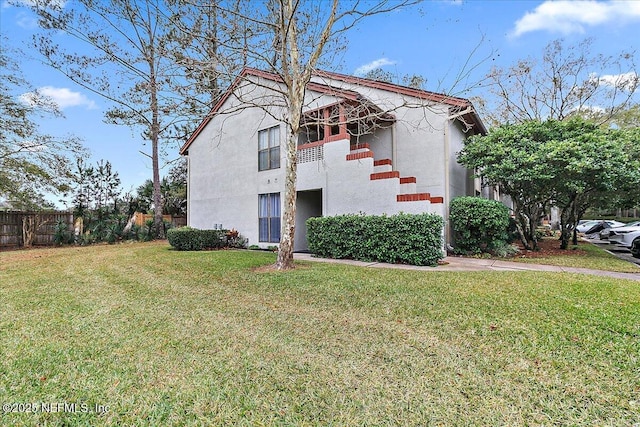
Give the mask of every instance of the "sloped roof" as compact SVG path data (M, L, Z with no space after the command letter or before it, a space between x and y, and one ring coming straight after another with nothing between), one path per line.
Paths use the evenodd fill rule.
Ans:
M447 105L452 106L452 113L457 113L466 124L470 124L476 127L481 134L487 134L487 129L475 111L471 102L467 99L404 86L386 82L362 78L354 76L319 70L314 73L314 76L340 81L351 84L378 89L400 94Z
M405 95L448 105L458 110L472 107L471 102L467 99L455 97L423 90L411 88L386 82L373 80L326 71L315 71L314 77L324 78ZM242 81L248 76L260 77L276 82L282 82L281 77L276 74L252 68L246 66L232 84L216 103L201 123L181 148L179 152L184 155L192 143L203 130ZM315 92L328 94L348 100L355 101L360 101L364 99L361 94L355 91L322 84L313 81L308 83L307 89ZM464 114L464 118L478 127L481 133L486 133L486 128L472 109L469 113Z
M341 81L348 83L387 91L445 104L455 107L466 107L470 105L470 101L466 99L428 91L399 85L382 81L368 79L326 71L317 71L313 74L318 77L325 77L329 79Z

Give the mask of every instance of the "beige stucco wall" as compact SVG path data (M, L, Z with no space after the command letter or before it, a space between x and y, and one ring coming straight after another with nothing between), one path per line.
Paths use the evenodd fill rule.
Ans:
M256 244L258 237L258 194L284 192L284 181L281 169L258 172L258 131L281 124L259 107L245 108L232 114L222 114L214 117L189 148L189 177L188 224L193 227L205 229L221 224L223 228L237 228L244 236L249 238L249 244ZM232 110L236 102L230 99L226 108ZM280 136L282 145L284 134L281 128ZM283 154L281 150L281 164L284 164ZM252 96L259 96L256 92Z
M428 201L397 202L396 195L409 192L430 193L433 197L466 193L467 173L455 161L455 153L461 149L464 135L456 124L449 127L448 110L445 106L431 106L421 109L417 101L376 89L365 89L343 84L346 88L356 90L373 102L390 110L397 120L393 129L384 129L367 138L376 159L394 159L393 170L399 171L401 177L414 176L418 182L408 190L397 179L371 180L370 174L377 171L371 157L347 162L346 157L350 151L349 140L337 141L324 144L324 160L298 164L298 191L322 190L322 215L364 212L370 214L383 214L432 212L445 216L446 204L432 204ZM212 228L219 224L226 228L237 228L251 243L265 247L273 244L258 242L258 194L279 193L284 201L284 146L286 135L285 129L276 118L284 117L285 109L277 106L267 112L257 107L238 109L238 100L230 97L220 111L235 111L215 116L189 147L189 187L188 225L199 228ZM280 124L281 169L258 172L258 131ZM258 103L266 100L274 105L282 102L275 98L267 99L268 91L263 87L246 87L244 97ZM334 103L338 98L307 92L308 111ZM444 180L448 164L450 180ZM449 191L445 191L445 182L449 182ZM450 138L447 145L445 127Z

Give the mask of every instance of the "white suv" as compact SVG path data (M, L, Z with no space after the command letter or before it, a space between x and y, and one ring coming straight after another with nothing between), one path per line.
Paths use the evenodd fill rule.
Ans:
M633 239L631 250L632 256L636 258L640 258L640 235L637 237Z
M609 238L609 243L613 244L617 244L631 250L633 256L639 258L640 258L640 226L631 226L627 227L618 227L610 229Z

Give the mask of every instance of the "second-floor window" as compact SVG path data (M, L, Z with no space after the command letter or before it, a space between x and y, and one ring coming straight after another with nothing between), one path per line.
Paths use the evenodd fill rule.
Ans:
M259 171L272 169L276 169L280 167L280 140L279 125L271 128L259 131L258 133L259 145L258 157L259 163Z

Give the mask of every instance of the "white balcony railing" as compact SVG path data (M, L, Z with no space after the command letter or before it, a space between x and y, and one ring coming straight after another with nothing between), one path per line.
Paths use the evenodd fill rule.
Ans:
M323 145L317 145L307 148L299 148L297 152L297 162L298 164L311 162L315 162L323 159Z

